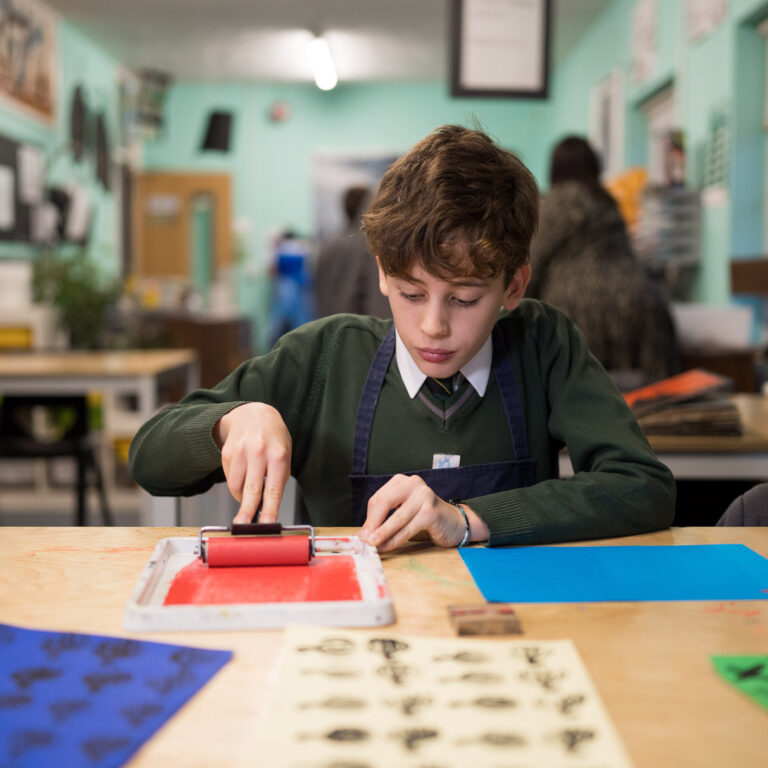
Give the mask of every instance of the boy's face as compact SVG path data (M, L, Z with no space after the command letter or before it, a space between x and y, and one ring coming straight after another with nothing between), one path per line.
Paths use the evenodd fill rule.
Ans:
M421 371L428 376L442 378L450 377L475 356L491 333L501 307L511 310L518 306L530 278L530 267L526 265L519 269L507 285L502 275L490 280L474 278L462 278L446 281L432 275L419 266L414 267L407 279L385 275L379 266L379 284L382 294L388 297L397 331L411 356Z

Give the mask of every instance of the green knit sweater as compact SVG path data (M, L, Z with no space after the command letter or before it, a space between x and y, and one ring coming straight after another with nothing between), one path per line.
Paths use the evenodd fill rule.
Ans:
M537 543L636 534L669 526L674 512L675 485L671 473L656 458L619 392L588 350L581 334L563 314L548 305L526 299L515 311L501 314L497 324L506 341L525 411L530 457L535 460L535 486L465 500L489 526L490 544ZM268 354L245 362L214 388L191 393L178 404L167 407L142 426L131 445L130 467L136 481L154 495L192 495L224 479L220 453L211 434L216 421L236 406L253 400L268 403L280 411L293 440L292 473L298 480L313 525L340 526L351 524L351 458L356 411L371 361L392 322L354 315L338 315L304 325L284 336ZM372 424L367 473L388 474L431 468L433 454L457 454L464 465L507 460L515 456L501 399L493 374L483 399L474 392L447 420L438 415L463 396L466 382L445 403L433 398L436 409L430 409L418 398L408 398L393 355ZM576 474L565 480L557 479L557 455L563 444L567 446Z

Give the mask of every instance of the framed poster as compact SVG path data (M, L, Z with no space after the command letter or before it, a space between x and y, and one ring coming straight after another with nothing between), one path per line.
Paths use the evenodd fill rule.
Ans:
M48 6L37 0L4 0L0 6L0 95L17 106L31 110L37 116L49 121L54 119L55 100L54 93L57 74L55 70L55 48L56 16Z
M546 98L548 93L550 21L551 0L451 0L450 50L451 92L453 96L509 98Z

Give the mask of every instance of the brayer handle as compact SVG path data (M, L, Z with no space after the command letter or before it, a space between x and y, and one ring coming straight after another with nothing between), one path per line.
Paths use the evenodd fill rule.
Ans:
M282 533L283 527L281 523L253 523L249 524L233 524L231 527L231 533L233 536L244 535L270 535Z

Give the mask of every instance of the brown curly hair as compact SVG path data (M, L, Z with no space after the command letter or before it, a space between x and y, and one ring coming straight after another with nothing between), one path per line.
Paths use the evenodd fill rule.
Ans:
M529 261L530 244L537 226L539 210L539 191L533 175L515 154L500 147L483 132L447 124L435 130L394 163L384 175L374 199L363 218L363 227L370 251L377 257L385 274L403 279L417 264L436 277L447 280L471 276L489 280L503 274L508 283L518 269Z

